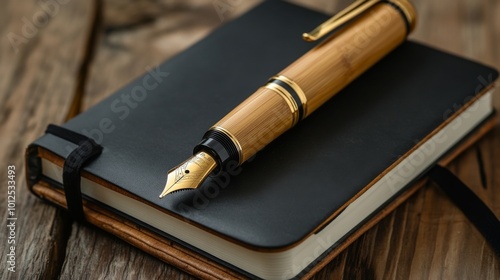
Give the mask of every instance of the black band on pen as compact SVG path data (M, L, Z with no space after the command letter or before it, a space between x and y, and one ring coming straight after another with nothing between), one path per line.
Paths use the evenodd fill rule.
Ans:
M240 156L236 145L229 136L222 132L214 129L210 129L212 130L207 131L203 137L201 142L194 148L194 154L200 151L204 151L210 154L215 157L218 162L218 167L223 167L226 162L230 160L234 160L240 163Z
M410 22L405 13L398 5L391 1L381 1L388 4L398 11L402 17L405 23L406 28L407 32L406 32L408 36L411 31L411 26Z
M272 78L268 83L273 83L282 87L288 92L293 99L297 105L298 109L298 115L299 115L298 119L299 121L303 119L304 113L304 107L300 98L297 92L288 84L278 79L276 79Z

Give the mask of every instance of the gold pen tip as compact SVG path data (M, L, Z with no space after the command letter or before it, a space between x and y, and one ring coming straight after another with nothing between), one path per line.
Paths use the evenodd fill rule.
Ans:
M159 197L160 199L171 193L183 190L194 189L198 188L213 170L216 168L217 164L216 160L209 154L203 151L194 155L179 165L175 167L168 172L167 181L163 190Z

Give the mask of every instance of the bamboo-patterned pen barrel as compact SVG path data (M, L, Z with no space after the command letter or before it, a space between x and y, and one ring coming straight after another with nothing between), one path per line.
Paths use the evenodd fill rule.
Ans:
M412 6L405 0L398 1L381 1L343 27L329 38L308 52L273 78L211 128L203 139L212 139L215 144L223 147L214 148L211 144L205 145L203 141L197 149L211 148L218 153L227 153L222 157L221 161L231 158L237 159L240 164L244 162L280 135L313 112L352 81L404 41L407 35L413 27L415 19L415 14Z
M413 29L416 16L413 8L407 0L357 0L346 9L303 37L307 40L313 40L342 25L341 29L275 76L206 132L200 143L195 147L193 156L169 171L166 185L159 198L180 190L198 188L208 175L218 167L223 168L226 162L243 163L264 147L301 120L309 115L361 74L404 41L409 32Z

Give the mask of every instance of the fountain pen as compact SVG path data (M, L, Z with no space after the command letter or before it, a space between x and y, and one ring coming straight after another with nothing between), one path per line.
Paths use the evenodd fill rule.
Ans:
M192 156L168 172L166 185L159 197L178 191L198 188L209 175L223 169L226 163L230 161L236 162L240 165L301 120L308 116L343 88L403 42L415 26L416 16L413 6L406 0L357 0L342 11L326 21L309 33L302 34L305 41L315 41L331 33L331 35L280 72L214 125L204 134L200 143L194 148ZM376 94L376 92L366 92L362 94Z

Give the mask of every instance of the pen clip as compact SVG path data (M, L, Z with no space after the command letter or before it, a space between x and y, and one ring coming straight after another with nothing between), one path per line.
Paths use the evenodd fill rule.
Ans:
M305 41L312 42L317 40L349 21L361 14L378 3L382 2L382 0L356 0L356 1L320 25L310 32L308 33L303 33L303 38Z

